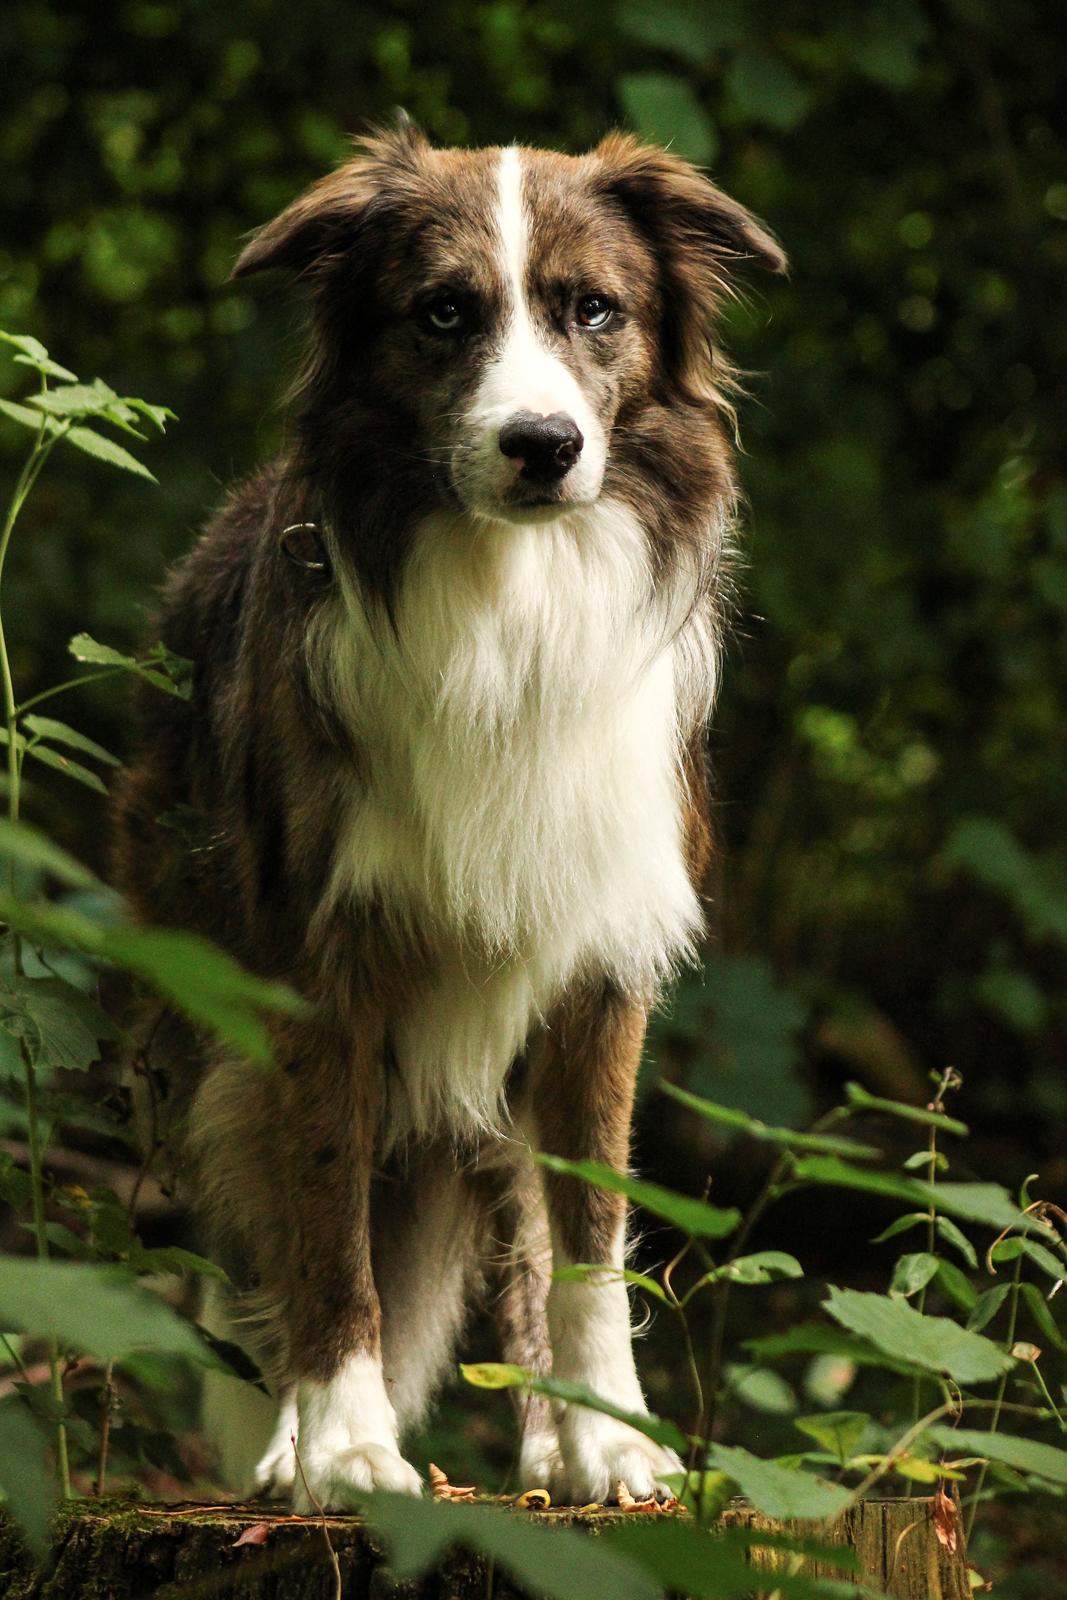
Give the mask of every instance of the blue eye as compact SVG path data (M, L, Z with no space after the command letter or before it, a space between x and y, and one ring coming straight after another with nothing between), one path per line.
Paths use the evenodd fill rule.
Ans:
M599 293L592 293L579 298L576 307L576 318L579 324L590 329L600 329L610 321L615 309L611 301L606 295Z

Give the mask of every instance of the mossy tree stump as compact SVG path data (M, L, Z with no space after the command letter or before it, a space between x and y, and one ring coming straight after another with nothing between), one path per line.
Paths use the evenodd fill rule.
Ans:
M289 1520L274 1506L194 1507L152 1506L115 1501L75 1501L58 1516L51 1570L36 1574L10 1522L0 1520L0 1600L197 1600L217 1595L227 1600L335 1600L336 1582L321 1520ZM963 1544L951 1555L936 1538L931 1498L865 1501L839 1520L827 1542L851 1546L858 1554L863 1581L897 1600L970 1600ZM523 1600L526 1594L499 1571L490 1573L483 1559L458 1549L432 1574L416 1582L398 1582L389 1571L382 1545L357 1517L329 1517L325 1522L339 1563L344 1600ZM562 1510L543 1513L511 1512L543 1523L584 1526L592 1536L617 1522L622 1514L606 1510L581 1515ZM811 1524L773 1523L737 1501L723 1514L726 1525L772 1528L781 1533L811 1534ZM753 1552L753 1596L774 1588L771 1565L788 1559L766 1548ZM842 1578L840 1569L805 1560L801 1570L811 1576ZM261 1542L238 1542L252 1528Z

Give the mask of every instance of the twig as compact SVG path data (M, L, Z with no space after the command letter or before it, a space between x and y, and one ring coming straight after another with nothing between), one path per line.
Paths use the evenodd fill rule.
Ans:
M290 1438L294 1453L296 1463L305 1492L320 1516L323 1534L333 1569L335 1584L335 1600L343 1600L342 1591L342 1580L339 1562L330 1537L325 1510L321 1503L310 1489L302 1463L295 1434L291 1434Z

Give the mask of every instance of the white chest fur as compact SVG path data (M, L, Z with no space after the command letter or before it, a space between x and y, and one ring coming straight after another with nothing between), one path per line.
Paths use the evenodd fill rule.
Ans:
M350 725L368 756L366 775L353 780L328 898L330 906L373 894L398 920L417 926L436 954L435 968L415 1007L395 1023L393 1039L402 1090L393 1115L394 1133L493 1123L506 1071L534 1025L569 986L589 974L611 974L630 990L648 994L688 948L700 924L700 908L685 865L679 756L683 737L681 698L691 699L692 684L679 684L680 662L692 674L695 652L680 647L664 607L653 598L642 531L625 509L602 504L556 524L519 528L435 518L423 527L399 597L396 634L369 622L358 592L323 619L310 647L318 681Z

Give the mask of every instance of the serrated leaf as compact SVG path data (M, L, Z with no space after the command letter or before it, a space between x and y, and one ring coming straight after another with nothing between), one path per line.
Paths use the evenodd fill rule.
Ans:
M115 1025L90 996L58 977L42 979L22 978L15 990L0 995L0 1025L23 1041L34 1064L44 1063L65 1070L85 1070L99 1059L98 1040L116 1037Z
M844 1465L852 1456L870 1420L869 1414L853 1411L832 1411L809 1416L793 1418L793 1425L800 1431L820 1444Z
M844 1136L799 1132L789 1128L769 1125L739 1109L714 1103L663 1079L658 1086L666 1094L709 1121L762 1141L804 1152L835 1154L858 1159L867 1158L880 1159L882 1153L878 1148Z
M51 1336L72 1349L90 1353L103 1360L118 1359L136 1349L146 1347L182 1356L204 1366L219 1367L219 1362L190 1325L175 1314L160 1298L140 1288L113 1269L78 1263L46 1262L0 1257L0 1329Z
M113 440L85 426L75 425L67 430L65 437L68 442L85 453L108 464L146 479L154 484L158 482L154 475L142 462Z
M97 792L106 796L108 792L106 786L97 774L71 758L64 755L47 744L28 741L25 744L25 754L68 777Z
M742 1448L714 1444L708 1454L709 1464L728 1475L737 1485L742 1495L759 1511L777 1520L833 1517L843 1508L849 1497L848 1489L799 1470L761 1459Z
M969 1132L968 1126L959 1120L923 1107L872 1095L856 1082L850 1082L845 1085L846 1096L851 1109L859 1111L878 1112L961 1136L966 1136Z
M121 403L116 393L98 378L89 383L72 382L54 390L48 390L28 397L28 404L53 416L64 417L92 414L106 415L108 408Z
M43 431L53 433L57 431L57 424L51 419L27 406L4 399L0 399L0 412L19 424L39 434Z
M95 640L86 633L79 633L69 641L68 652L76 659L90 664L119 669L133 673L165 692L187 700L190 691L187 680L191 677L191 664L169 651L162 645L156 645L148 656L160 663L159 669Z
M135 658L120 652L109 646L100 643L84 632L72 637L68 645L68 651L75 659L92 664L120 667L130 670L135 670L137 666Z
M865 1292L841 1289L832 1286L824 1308L835 1320L893 1358L914 1363L931 1372L946 1375L965 1385L990 1382L1011 1368L1014 1362L995 1343L943 1317L925 1316L902 1300Z
M120 759L94 741L70 726L53 718L30 714L22 718L22 725L35 735L83 752L106 764L116 767L122 766Z
M544 1153L536 1153L535 1160L551 1172L575 1178L607 1191L623 1195L693 1237L718 1238L728 1235L740 1223L740 1212L733 1208L725 1209L714 1207L702 1201L678 1194L659 1185L633 1178L605 1165L589 1161L572 1161Z
M971 1454L1004 1464L1019 1471L1033 1474L1051 1483L1067 1486L1067 1451L1041 1442L1017 1437L1012 1434L939 1425L930 1426L926 1433L946 1450L954 1454Z
M37 371L46 376L65 382L77 382L77 376L46 355L35 357L24 353L15 355L13 359L14 363L25 365Z
M48 873L69 887L79 889L98 889L101 885L95 875L38 829L24 822L13 822L7 818L0 818L0 856L16 860L23 864Z
M447 1550L459 1544L489 1556L529 1591L550 1600L587 1600L594 1594L610 1595L613 1600L656 1600L662 1589L634 1562L612 1548L605 1537L595 1542L566 1527L554 1528L551 1537L524 1518L491 1507L419 1500L411 1496L379 1492L355 1497L368 1522L388 1543L390 1568L401 1579L415 1578L439 1564Z
M862 1366L879 1366L904 1374L912 1374L917 1370L911 1362L888 1357L870 1341L824 1324L807 1323L798 1325L784 1333L749 1338L742 1341L744 1347L761 1359L772 1360L798 1355L816 1355L831 1356Z
M13 346L33 362L49 360L49 352L38 339L30 335L20 335L0 330L0 342Z
M889 1289L890 1296L905 1298L920 1291L935 1277L939 1265L937 1256L929 1252L919 1252L902 1256L898 1261L894 1270Z
M563 1379L535 1374L528 1369L508 1363L460 1364L460 1373L466 1381L477 1387L494 1389L513 1388L543 1395L554 1400L585 1407L623 1422L645 1436L681 1453L687 1449L687 1440L672 1423L651 1415L632 1412L598 1395L587 1386Z
M49 1461L47 1436L20 1398L9 1398L0 1405L0 1488L3 1492L3 1500L22 1530L31 1549L42 1560L49 1549L51 1522L57 1499L56 1478Z

